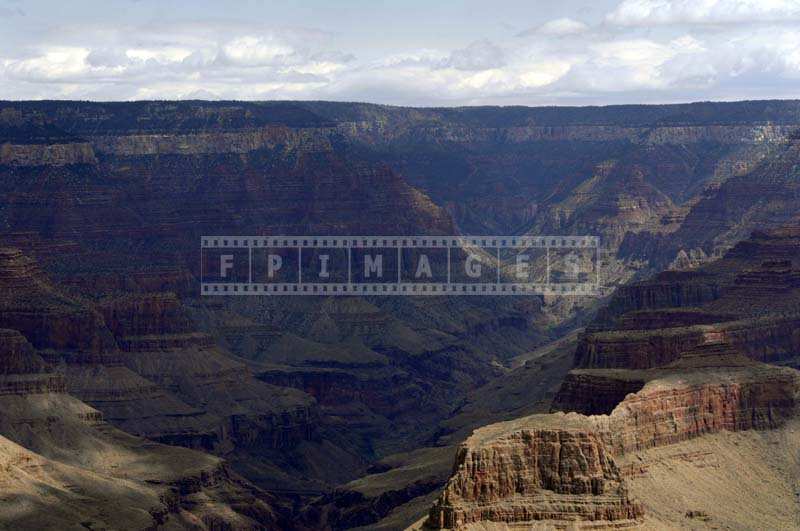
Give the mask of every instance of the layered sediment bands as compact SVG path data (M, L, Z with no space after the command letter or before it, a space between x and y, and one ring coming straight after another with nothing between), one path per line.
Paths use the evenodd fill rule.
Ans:
M521 309L511 300L382 300L377 312L345 312L287 299L274 304L264 298L208 303L195 301L200 234L449 234L457 229L441 205L450 205L461 232L521 234L531 230L599 234L614 246L630 231L665 235L681 248L713 253L699 233L701 215L713 215L713 231L723 231L722 244L735 242L759 186L768 188L775 215L756 209L754 219L771 224L791 210L789 179L774 181L758 164L781 158L775 170L790 176L794 156L789 130L800 122L800 106L795 102L757 102L669 107L619 107L611 109L416 109L316 103L146 102L112 104L35 102L1 104L0 137L12 145L53 146L89 143L97 163L37 165L0 164L0 239L33 251L51 277L66 282L77 297L69 300L93 334L112 338L104 349L116 359L88 355L101 347L47 335L47 326L14 318L25 334L52 361L69 361L63 371L70 390L89 401L119 427L179 444L212 448L248 465L268 453L277 458L258 462L256 475L289 484L299 477L328 480L336 469L356 469L367 460L435 437L435 427L462 402L466 393L501 371L497 363L531 349L541 337L535 327L547 320L537 302ZM672 328L676 335L660 339L634 331L627 342L598 335L596 349L587 349L587 367L624 365L632 358L640 368L669 362L707 329L682 331L696 324L688 306L702 306L703 321L742 319L721 297L717 275L675 276L659 286L643 287L595 330L617 326L617 317L634 308L643 313L621 318L623 330ZM759 360L784 358L796 343L791 334L764 324L727 335ZM749 302L764 283L791 281L791 273L754 271L770 257L761 257L740 280ZM123 294L173 291L193 308L203 330L185 327L172 299L146 295L130 299ZM609 267L609 281L626 277L660 252L653 244L634 260ZM627 390L605 385L592 409L605 410ZM30 147L14 161L42 162L61 148ZM260 383L225 348L259 365ZM36 294L35 316L59 305ZM60 333L81 327L64 319L56 324ZM28 119L36 124L23 131L18 125ZM707 202L701 191L713 181ZM666 245L672 261L679 250Z
M229 473L217 458L186 449L166 446L132 436L105 424L100 412L58 389L47 392L0 394L0 431L0 462L7 474L3 480L4 511L0 512L0 525L14 529L57 528L80 522L86 527L120 528L133 526L139 528L174 526L183 528L198 526L233 529L280 528L275 511L270 505L271 497ZM7 376L0 376L0 387L7 380Z
M766 295L777 295L788 292L794 289L800 288L800 270L793 268L791 260L775 260L763 262L758 268L750 269L736 275L731 295L738 294L743 297L747 298L751 296L762 298Z
M667 365L677 359L684 352L704 343L708 335L716 335L732 345L750 359L766 362L780 362L796 356L800 343L800 318L778 316L726 321L705 325L686 326L631 330L627 329L586 333L580 340L575 353L575 368L614 368L645 369Z
M797 249L800 238L800 223L794 222L769 230L754 230L750 237L738 243L727 253L725 257L751 262L757 260L776 262L788 260L797 260Z
M207 334L196 331L176 295L172 293L138 294L103 300L97 307L103 315L106 323L116 337L117 343L122 351L130 352L139 351L153 351L189 349L208 349L214 346L215 340Z
M58 292L48 285L35 263L16 249L3 248L0 252L0 286L4 290L0 297L0 327L18 330L38 349L50 349L72 351L83 357L101 358L116 350L113 338L105 327L101 316L89 307L82 305Z
M737 319L735 314L716 313L692 308L667 308L658 310L645 310L629 312L618 318L615 324L615 330L646 330L687 327L694 325L712 324Z
M98 153L109 154L122 157L148 155L146 156L177 154L186 155L231 153L244 154L265 149L273 149L279 146L289 150L314 151L332 151L331 138L336 136L332 128L291 128L283 126L269 126L269 127L231 131L182 134L151 134L103 136L89 137L91 144Z
M5 392L69 392L107 414L108 420L132 433L196 448L212 449L224 441L229 431L221 418L208 414L204 409L190 406L171 392L125 367L126 359L118 350L113 334L108 329L102 315L91 307L59 292L46 280L32 261L17 251L0 252L0 281L8 288L0 302L0 322L19 331L4 333L1 338L8 354L3 358L16 373L23 372L23 363L33 364L26 370L45 374L7 377L0 387ZM100 305L117 332L187 331L189 322L181 318L176 297L168 295L124 299L115 305ZM188 344L209 343L204 333L165 335L137 336L122 343L129 347L132 343L155 343L166 348ZM23 333L59 371L53 375L40 357L24 339Z
M670 368L645 371L596 371L603 386L616 377L623 386L635 380L646 382L641 390L628 396L608 415L585 416L576 413L539 415L486 427L476 431L462 446L457 456L453 475L430 513L426 525L437 528L463 528L473 522L498 522L510 524L548 520L552 523L576 522L577 526L604 523L609 526L626 525L645 516L648 510L629 496L625 480L614 461L627 453L671 444L722 431L762 430L778 428L797 415L800 392L800 373L792 369L762 365L712 345L689 353ZM587 383L592 373L588 371L580 382Z
M9 395L22 395L46 393L66 393L66 386L62 375L53 373L51 368L34 349L24 336L15 330L0 329L0 396Z
M687 386L679 385L673 386L671 382L650 382L641 392L626 399L611 413L611 439L617 451L626 452L675 443L709 433L755 429L772 429L782 426L786 420L795 416L798 402L798 372L792 369L761 369L748 370L745 374L725 375L718 381Z
M17 166L62 166L76 164L98 164L91 143L85 143L61 144L33 144L19 145L6 143L0 145L0 165Z
M120 215L119 226L131 231L148 231L135 221L152 218L164 227L178 225L184 220L220 229L233 218L228 207L255 199L247 210L283 203L286 190L296 193L288 200L298 203L298 176L286 169L298 163L298 156L327 160L332 167L341 159L358 160L373 171L369 189L387 186L372 160L386 160L393 170L429 194L440 205L451 205L460 225L500 233L548 226L563 231L599 231L610 241L620 241L627 231L672 232L684 217L677 205L704 185L746 172L765 156L763 146L784 146L798 122L794 102L630 109L568 110L562 113L533 109L480 109L454 112L438 109L404 109L354 104L298 103L217 104L209 102L163 103L133 103L120 106L68 102L57 104L5 104L3 112L16 117L5 124L10 135L19 122L47 121L60 134L31 131L26 137L60 146L69 135L91 146L101 159L102 172L115 176L110 190L137 202L151 185L159 188L148 195L170 195L178 217L170 217L162 210L153 218L153 205L130 205L137 215ZM174 197L177 190L160 187L165 172L184 184L198 209ZM305 213L292 209L276 213L267 225L278 232L303 228L279 223L278 216L296 222ZM419 209L419 202L389 185L393 204L401 210L405 201ZM339 232L347 221L326 219L311 231ZM327 200L312 184L327 181L319 175L305 184L317 204ZM353 178L333 184L339 199L347 198ZM609 166L615 168L611 178L595 179L595 169ZM356 167L350 174L363 181L372 171ZM265 172L272 178L267 191L259 183ZM385 216L362 203L355 209ZM208 176L201 185L191 177L200 172ZM74 193L89 195L96 185ZM387 233L388 222L373 233ZM720 124L714 112L726 115ZM589 190L597 197L587 202ZM303 161L297 167L309 173ZM247 214L238 219L247 224Z
M242 365L231 361L216 350L205 351L196 349L182 350L173 344L159 344L160 350L123 352L122 356L124 367L93 364L69 364L64 369L70 392L103 411L108 421L128 432L166 443L220 453L256 446L261 448L286 449L312 437L317 416L312 399L300 392L273 387L255 380Z
M383 234L453 234L455 229L447 213L385 165L374 163L355 154L337 151L299 151L297 147L282 146L270 151L259 151L245 157L238 154L141 155L125 159L111 158L103 162L97 175L73 167L36 184L41 174L31 176L13 172L6 177L3 210L10 231L32 233L43 239L76 239L81 253L52 255L53 270L72 284L87 286L94 293L108 293L115 289L160 289L169 284L142 277L142 270L181 270L199 273L196 241L204 234L333 234L360 233ZM177 279L184 287L175 286L180 292L188 292L186 279Z
M523 527L543 518L553 527L615 527L643 523L658 527L662 520L676 521L664 513L674 492L650 496L631 487L638 478L647 477L655 455L665 456L673 445L678 459L697 459L685 452L695 444L711 448L708 460L715 460L714 450L728 444L725 432L769 431L793 449L795 425L800 411L800 372L790 368L767 365L755 360L786 363L795 361L800 344L796 263L800 252L797 227L795 223L781 229L755 234L716 262L701 266L700 271L663 274L621 290L589 330L580 337L574 360L576 369L568 374L554 400L553 409L570 412L537 415L480 429L463 445L461 453L480 456L482 467L469 465L474 457L458 460L449 484L431 511L427 524L432 527L479 528L494 523ZM590 491L580 497L585 513L551 515L549 501L558 493L559 483L544 484L534 472L543 455L529 434L563 432L592 441L583 445L591 455L605 455L611 463L625 463L620 486L638 495L625 503L641 508L632 521L612 512L597 520L596 503L605 499ZM674 468L648 482L674 484L681 477ZM741 492L763 489L768 482L759 477L751 482L745 477ZM713 470L700 472L704 481L717 482L725 476ZM761 455L767 469L783 457ZM508 478L512 488L480 485L488 479L499 485ZM511 440L516 447L516 459L504 458ZM561 470L556 462L545 470L553 477ZM794 518L785 515L782 526L793 526ZM696 492L685 495L687 504L699 498ZM527 483L536 495L524 496Z
M0 139L15 133L16 123L42 119L61 133L40 134L36 128L26 133L31 141L18 143L21 150L49 149L57 152L65 135L86 140L82 143L99 159L92 164L68 164L35 152L25 164L36 162L42 166L0 165L3 221L8 233L32 235L18 241L29 253L37 241L71 240L71 252L55 252L48 256L48 269L57 279L96 295L125 291L171 290L190 295L194 281L189 275L199 273L196 241L201 234L350 234L453 234L455 229L447 213L386 165L349 144L329 121L295 105L234 105L224 111L217 106L134 105L130 110L79 105L45 110L4 105L2 112L16 115L12 125L0 120ZM88 119L98 127L84 128Z
M189 332L191 327L189 320L181 308L178 298L173 293L153 293L116 298L104 301L98 305L107 325L117 337L136 336L143 336L165 334L181 334Z
M190 269L166 264L162 267L145 271L109 270L88 272L82 271L75 274L65 274L59 278L60 284L71 292L80 293L99 293L103 294L114 293L174 293L181 297L187 297L196 293L196 278Z
M620 378L602 371L583 372L579 370L574 370L567 374L552 404L551 411L575 412L587 415L594 415L609 414L624 400L627 395L640 391L646 382L645 378Z
M67 391L65 380L61 374L41 373L39 374L24 374L4 375L0 376L0 396L13 395L24 395L54 393L66 393Z
M177 297L170 293L135 294L103 299L98 306L122 351L123 368L98 367L77 369L72 376L73 383L81 382L82 397L110 415L110 419L126 430L165 442L220 452L257 445L269 448L287 448L311 437L315 418L312 400L301 392L276 388L256 380L245 365L226 355L210 335L197 331Z
M102 412L107 421L129 433L166 443L209 451L217 448L224 443L227 434L221 420L201 408L188 405L173 393L167 391L151 380L147 380L124 366L69 364L64 368L64 376L69 386L69 392Z
M750 238L738 244L720 259L692 272L665 272L651 279L619 289L607 307L599 312L596 320L581 339L575 355L575 367L643 369L665 365L677 359L681 352L702 343L705 335L714 333L749 358L763 362L786 363L797 357L800 340L798 331L797 303L800 291L800 271L796 265L800 256L800 241L797 222L793 222L779 229L754 232Z
M339 130L360 140L390 142L406 140L461 143L496 142L525 143L535 141L573 141L606 142L627 141L632 143L649 145L711 142L727 144L750 144L785 141L798 125L735 125L630 127L610 125L562 125L540 126L513 126L504 128L453 126L401 128L377 128L369 122L340 124Z
M642 516L642 509L628 494L626 486L606 444L596 432L552 428L535 428L521 429L487 440L485 432L492 429L495 425L477 431L458 451L454 466L454 473L445 487L444 491L431 510L427 523L428 527L460 529L477 522L500 522L512 525L546 520L552 521L631 522Z
M575 353L575 368L620 368L643 369L665 365L678 358L681 353L703 342L706 329L697 327L644 330L605 331L585 334L580 340Z
M38 329L26 330L46 345L46 358L58 362L55 372L18 330L0 329L0 465L3 469L3 509L0 513L0 527L18 529L61 528L79 523L86 527L119 528L147 528L163 526L191 527L200 526L231 529L280 528L268 495L228 473L218 458L181 448L164 446L129 435L106 424L102 413L69 393L80 394L81 378L85 378L95 401L118 406L108 408L114 417L124 408L126 421L136 416L138 430L156 427L163 438L170 427L185 440L192 435L200 437L197 418L191 428L181 421L202 414L172 400L156 387L119 365L104 366L105 358L84 354L79 344L74 351L58 352L64 345ZM58 304L73 311L82 305L56 292L19 253L4 252L0 277L5 284L2 310L8 310L10 303L21 304L30 312L44 314L43 309Z
M0 284L7 290L13 290L29 288L31 283L38 283L42 281L42 275L41 271L36 264L30 257L24 256L22 252L18 249L12 248L0 248Z
M721 333L721 337L749 358L764 362L773 363L782 362L796 356L800 348L800 318L796 317L776 318L767 318L729 322L717 327Z
M10 376L0 386L3 392L35 392L39 390L66 390L107 414L108 420L129 432L172 444L218 451L229 451L236 445L264 444L270 447L285 447L309 438L314 425L313 400L298 391L279 389L257 381L242 363L234 361L215 346L213 338L194 329L176 297L170 293L132 295L104 299L97 304L98 312L88 305L62 294L46 281L32 261L15 250L0 251L0 283L7 288L0 300L0 323L22 333L11 331L0 333L0 363L7 363L8 372L37 371L45 365L24 339L24 335L37 347L43 349L48 361L58 365L60 372L44 377Z
M719 279L701 271L666 271L656 275L653 279L620 287L615 293L610 303L599 311L594 325L607 326L612 324L615 318L628 312L643 310L653 310L667 308L679 308L697 306L717 299L720 295Z

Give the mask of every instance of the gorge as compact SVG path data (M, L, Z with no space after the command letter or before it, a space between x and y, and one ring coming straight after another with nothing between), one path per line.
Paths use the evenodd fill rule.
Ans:
M649 106L408 108L354 103L191 101L119 102L0 102L0 399L0 457L8 470L0 526L35 529L38 515L46 512L51 523L95 528L152 527L227 529L474 528L583 525L594 528L728 526L758 518L775 528L798 523L791 475L795 474L800 262L800 134L800 101L756 101ZM216 297L200 294L200 236L227 235L424 235L597 236L602 246L598 266L608 296ZM747 488L739 509L729 513L702 497L690 504L681 484L691 480L734 506L731 481ZM753 475L728 465L738 447ZM498 274L513 276L518 262L509 256ZM129 500L130 512L117 513L115 500ZM542 270L543 258L531 258L531 271ZM682 493L679 501L664 493L669 486Z

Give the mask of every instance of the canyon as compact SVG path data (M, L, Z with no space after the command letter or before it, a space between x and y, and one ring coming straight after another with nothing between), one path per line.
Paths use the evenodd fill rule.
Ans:
M731 249L725 256L686 275L662 274L621 288L581 335L574 352L573 369L565 376L549 412L479 428L458 448L450 479L419 527L443 529L528 528L644 529L794 527L800 515L796 502L798 403L800 384L796 311L800 285L794 280L800 260L800 223L796 220L775 230L757 231ZM711 296L653 296L704 292L691 287L699 281L714 288Z
M771 443L749 437L752 431L791 438L797 347L797 227L789 222L798 210L800 102L780 101L596 108L500 108L420 109L328 102L109 102L0 102L0 325L9 400L3 459L22 455L58 472L60 484L50 484L75 512L51 518L116 526L101 493L109 484L136 491L137 521L169 526L299 528L402 528L428 513L434 526L590 521L638 526L659 514L630 473L637 451L653 457L652 468L673 466L659 451L719 439L732 430L752 449ZM451 235L468 234L597 234L603 244L600 274L609 297L354 297L216 297L199 295L200 235ZM65 408L63 432L75 437L83 457L67 456L44 421L22 430L20 417L50 419L49 408ZM701 400L709 416L680 418L669 410L692 407ZM147 471L117 472L129 465L108 455L136 455ZM685 433L675 436L639 428L679 422ZM72 473L89 494L78 498L65 487ZM513 468L532 453L543 458L528 469ZM19 514L8 524L31 525L35 516ZM18 487L34 498L27 478ZM566 448L561 463L552 448ZM88 421L86 441L77 432ZM483 469L494 479L475 479Z

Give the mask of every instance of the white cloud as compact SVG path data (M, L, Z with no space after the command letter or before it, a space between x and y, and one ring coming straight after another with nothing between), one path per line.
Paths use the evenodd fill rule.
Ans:
M709 0L687 3L625 0L607 17L626 12L626 25L602 23L591 27L570 18L557 18L524 33L525 38L480 39L464 47L422 47L395 45L379 49L340 49L336 35L308 28L270 28L251 23L218 22L167 22L142 26L112 26L56 28L27 47L0 47L0 98L42 98L133 99L164 98L257 99L333 99L416 105L512 103L602 103L612 101L673 101L677 99L713 99L720 94L747 97L785 97L800 78L800 30L785 24L720 24L715 26L672 23L655 28L641 28L642 21L677 20L693 5L697 13L713 13L720 20L719 9L708 11ZM633 4L648 7L645 15L631 11ZM773 7L787 2L764 0ZM670 18L662 14L669 7Z
M625 26L646 26L670 24L720 24L733 23L776 22L790 20L800 20L800 0L623 0L616 9L607 15L606 20L614 24Z
M85 60L90 53L89 49L78 47L57 46L44 49L41 54L33 57L19 60L11 60L5 63L5 72L12 77L22 78L34 80L60 80L84 73L89 68Z
M259 66L284 63L294 53L294 49L271 36L266 37L244 36L225 43L222 48L223 57L237 64L252 66Z
M159 48L130 48L125 51L125 56L132 59L146 61L151 59L162 63L179 62L191 55L192 51L184 48L168 47L161 47Z
M547 35L557 36L572 35L584 32L588 30L589 26L584 23L570 18L565 17L552 20L538 27L522 32L517 36L529 36L537 33Z
M570 62L566 61L547 60L531 64L520 72L519 77L520 87L526 89L542 87L552 84L568 74L572 66Z
M494 44L487 40L483 40L472 43L465 48L452 51L447 59L443 62L442 66L447 67L451 67L460 70L472 71L493 69L503 66L505 62L504 51Z

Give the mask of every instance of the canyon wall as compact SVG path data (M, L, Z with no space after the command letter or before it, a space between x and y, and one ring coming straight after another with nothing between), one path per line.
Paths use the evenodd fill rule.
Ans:
M646 371L618 379L625 381L638 375L642 390L627 395L608 415L585 416L575 413L534 416L478 429L459 449L452 476L431 511L426 526L434 528L463 529L477 523L497 522L509 525L534 525L537 521L581 527L623 527L640 524L645 520L647 508L630 495L624 474L617 463L626 454L678 443L713 433L778 429L797 416L800 385L800 373L793 369L771 367L747 361L725 366L728 362L716 359L717 367L695 368L690 374L680 368Z
M657 485L672 485L678 462L709 459L726 450L733 433L764 432L764 436L742 436L756 446L766 436L785 443L760 457L766 462L780 461L796 449L792 433L800 411L800 373L795 369L800 349L798 326L800 239L797 220L774 230L755 232L721 258L690 273L663 273L620 290L578 340L572 372L568 373L554 399L551 414L533 416L480 428L460 447L451 478L423 524L430 528L469 529L492 524L509 527L548 525L579 528L684 527L687 519L702 514L706 520L729 521L727 513L689 485L677 487L679 504ZM697 472L709 485L730 473L728 465L718 464L715 469ZM666 514L663 506L700 503L704 511L686 510L686 516ZM784 496L789 486L774 471L769 481L777 496ZM761 489L762 477L742 475L743 489ZM773 518L769 505L752 515L753 520ZM653 479L650 471L666 465L666 474ZM643 491L637 485L649 482L658 495ZM694 448L710 448L702 458L691 453ZM768 366L765 361L789 367ZM783 516L786 526L792 517Z

